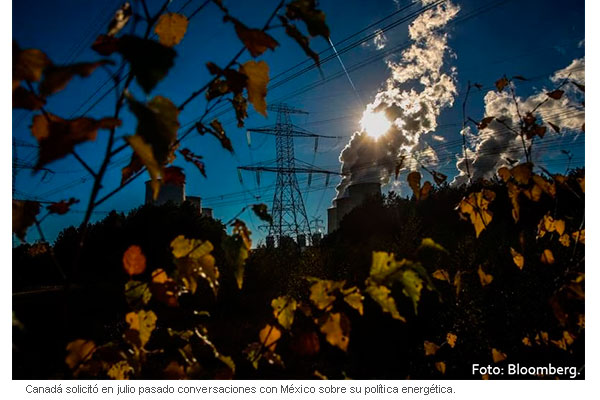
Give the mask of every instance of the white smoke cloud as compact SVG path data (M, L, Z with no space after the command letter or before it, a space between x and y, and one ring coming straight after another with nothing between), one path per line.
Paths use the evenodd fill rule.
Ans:
M452 106L457 93L455 83L456 70L451 67L448 72L443 71L444 59L448 52L448 35L440 30L456 16L460 8L448 0L429 9L417 17L409 26L409 37L414 43L402 53L398 61L388 60L387 64L391 74L380 91L366 109L365 113L383 113L392 124L384 136L375 139L366 132L356 132L340 156L344 176L337 188L337 198L344 196L346 188L352 183L363 182L380 182L386 185L400 158L404 160L403 169L416 169L418 164L414 157L421 157L421 163L432 163L437 161L437 156L432 148L421 143L421 136L426 133L435 131L437 124L437 118L443 108ZM421 0L423 5L431 4L434 0ZM411 84L412 88L406 89L406 83Z
M469 146L467 155L469 172L473 180L492 177L500 167L510 165L511 161L521 161L525 159L522 139L508 128L520 131L517 108L509 90L505 88L504 92L489 91L484 98L485 115L500 118L506 126L494 119L487 127L474 135L468 126L466 135ZM547 92L554 89L545 89L525 99L517 98L521 114L528 112L535 109L535 115L546 123L552 123L561 128L561 135L579 131L584 123L585 114L581 106L583 93L572 84L566 84L561 88L566 92L560 100L548 99ZM555 72L549 79L558 87L565 79L585 85L585 60L581 58L572 61L570 65ZM467 162L461 153L457 158L456 168L460 171L452 183L459 185L468 182ZM547 125L546 136L557 135L551 126ZM526 147L530 142L526 141Z
M388 40L388 39L383 30L379 29L378 29L374 31L374 36L372 41L363 42L360 46L367 48L371 47L375 47L376 50L380 50L384 49L387 44Z

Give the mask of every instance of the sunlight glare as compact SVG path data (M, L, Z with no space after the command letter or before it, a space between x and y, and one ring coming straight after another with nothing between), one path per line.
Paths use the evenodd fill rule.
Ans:
M366 110L360 122L362 129L370 136L375 139L377 139L383 135L388 131L391 126L391 122L387 119L383 113L375 113L370 110Z

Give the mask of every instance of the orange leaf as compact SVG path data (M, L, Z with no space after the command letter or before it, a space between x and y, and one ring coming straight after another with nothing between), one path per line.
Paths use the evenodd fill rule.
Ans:
M432 342L428 341L424 341L424 344L425 356L434 355L435 355L438 350L439 350L440 346Z
M131 245L125 252L122 259L124 268L130 276L140 274L145 271L146 265L146 258L142 251L140 247L136 245Z
M479 279L480 277L480 282L482 286L485 286L491 283L493 279L493 277L491 274L487 274L485 273L480 264L478 271Z
M552 251L548 249L545 249L542 254L540 258L540 260L542 263L550 265L554 263L555 261Z
M270 351L274 351L276 347L277 343L281 336L281 332L275 327L271 325L267 324L259 333L259 338L264 347L268 348Z
M494 363L497 363L502 361L506 359L507 357L507 355L499 350L498 350L494 348L492 350L492 355Z

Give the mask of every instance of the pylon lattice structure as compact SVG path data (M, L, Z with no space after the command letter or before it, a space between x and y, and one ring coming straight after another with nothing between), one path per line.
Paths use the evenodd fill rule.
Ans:
M294 149L294 137L315 138L315 152L317 147L319 138L340 138L336 136L329 136L316 134L293 125L291 119L291 114L309 114L305 111L297 109L284 104L276 104L268 106L268 110L277 112L276 124L272 126L248 129L248 132L273 135L276 141L276 156L275 165L259 164L237 167L241 170L254 171L276 172L276 184L271 211L274 223L268 227L268 235L272 237L280 244L283 237L295 237L299 243L311 237L311 228L297 178L296 173L309 173L339 174L339 172L320 169L295 158Z

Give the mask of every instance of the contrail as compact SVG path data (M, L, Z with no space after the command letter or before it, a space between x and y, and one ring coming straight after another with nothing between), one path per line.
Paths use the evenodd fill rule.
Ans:
M364 106L364 104L346 68L334 45L331 39L332 38L328 38L329 42L337 57L347 77L349 82L353 89L361 106Z

